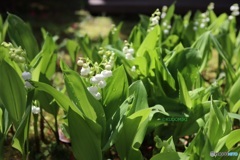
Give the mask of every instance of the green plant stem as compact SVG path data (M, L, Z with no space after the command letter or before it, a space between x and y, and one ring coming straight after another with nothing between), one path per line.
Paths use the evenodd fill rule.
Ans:
M35 148L37 153L41 152L40 151L40 144L38 130L38 115L36 114L32 115L34 116L34 128L35 142L36 148Z
M58 123L57 116L54 116L55 120L55 130L54 134L55 132L55 136L57 144L58 146L60 142L59 140L58 127Z

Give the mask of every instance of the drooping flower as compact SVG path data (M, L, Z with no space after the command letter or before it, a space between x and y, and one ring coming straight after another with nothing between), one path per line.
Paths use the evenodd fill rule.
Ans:
M24 85L26 89L33 89L34 88L30 82L29 81L25 81Z
M91 70L89 66L85 67L82 67L80 73L82 76L87 76L90 72Z
M36 106L32 106L32 113L35 114L39 114L40 112L40 108Z
M32 76L30 72L28 72L24 71L22 74L22 78L26 81L27 80L31 80Z

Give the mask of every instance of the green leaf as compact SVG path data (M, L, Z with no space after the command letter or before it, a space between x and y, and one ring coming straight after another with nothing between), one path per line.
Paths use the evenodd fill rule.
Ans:
M143 56L147 50L154 50L160 38L160 29L158 25L153 29L153 30L148 33L144 40L139 48L136 53L136 57Z
M73 40L67 40L67 42L66 47L68 51L71 58L72 62L76 62L76 56L79 49L79 46L77 42Z
M235 147L233 146L238 143L239 141L240 143L240 135L239 137L240 133L240 129L236 129L238 130L234 130L230 133L229 134L226 140L226 146L229 150L233 148L231 147Z
M69 107L68 115L68 119L69 131L71 140L72 148L73 153L76 159L81 160L95 160L102 159L101 142L101 135L102 127L98 124L93 122L93 121L86 117L81 116L75 112L70 108Z
M26 150L26 145L28 145L26 141L27 141L27 138L29 133L28 133L29 122L31 111L31 106L28 106L22 119L20 125L19 125L13 138L13 142L12 146L17 149L23 154L27 154L25 148Z
M103 90L103 103L105 107L104 108L107 120L108 119L112 117L112 116L119 107L127 97L128 95L128 82L126 74L124 69L123 66L121 66L119 67L113 71L113 75L107 79L107 85Z
M9 114L9 115L13 121L13 122L16 128L18 126L21 120L25 110L26 104L26 91L23 84L22 80L16 72L9 64L4 61L1 61L0 64L0 76L1 74L0 83L0 89L1 87L0 93L0 97Z
M187 87L185 83L185 81L180 72L178 72L178 76L179 88L179 98L180 102L182 102L184 104L190 109L192 108L192 101L188 92Z
M62 62L61 65L62 70L64 74L64 78L67 90L68 95L72 101L81 113L83 113L84 117L86 117L94 122L97 122L102 128L103 132L105 131L106 123L106 119L104 111L102 106L99 101L96 100L87 89L82 79L78 73L70 69L69 68L66 64Z
M128 117L123 121L123 126L119 133L117 140L115 144L119 155L122 160L135 159L139 160L143 159L143 157L139 149L143 140L144 139L148 124L149 120L149 116L151 112L151 108L147 108L136 112Z
M177 152L166 152L162 153L159 153L153 156L150 160L155 160L168 159L175 160L179 160L180 158Z
M67 111L69 107L75 108L73 106L73 104L67 96L62 93L51 86L47 84L41 82L37 82L33 81L32 83L35 88L35 89L46 92L55 98L55 99L59 105L60 106L65 110L63 111Z
M56 48L55 42L54 42L53 38L48 35L46 35L44 43L42 48L39 54L35 57L31 63L31 67L32 65L35 69L33 71L32 76L33 78L31 79L36 81L39 80L40 74L46 75L47 78L50 79L54 73L56 68L56 64L57 56L54 52ZM38 66L35 66L36 65Z
M238 101L240 100L240 96L239 92L240 88L240 75L239 77L232 86L231 86L229 95L230 105L231 111L235 112L237 111L237 108L233 106L237 103L239 103ZM234 108L234 111L233 110Z
M29 60L32 60L36 55L39 51L38 44L29 26L21 19L15 15L11 14L8 14L7 21L9 25L8 28L8 34L11 40L15 45L20 46L24 49L26 50L27 56Z
M134 95L134 98L132 106L133 106L131 110L132 112L133 113L134 113L140 110L148 108L147 94L144 84L143 85L142 81L138 80L139 81L136 81L132 84L131 85L129 88L129 95Z

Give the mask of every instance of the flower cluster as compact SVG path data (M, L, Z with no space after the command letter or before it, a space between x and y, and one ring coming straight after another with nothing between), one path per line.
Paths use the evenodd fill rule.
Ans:
M239 5L236 3L234 4L230 7L230 11L232 12L230 16L229 17L229 18L231 21L234 17L239 16L240 12L239 11Z
M102 61L99 65L96 61L94 64L88 59L85 59L81 57L77 62L78 66L82 67L81 68L80 72L81 76L83 76L89 78L89 81L91 85L87 88L90 93L98 100L102 99L101 95L100 90L106 86L107 85L106 80L107 78L112 76L112 70L114 63L114 53L110 51L104 51L101 47L98 53L98 54L102 56Z
M122 50L125 55L125 58L128 60L133 60L134 58L134 50L130 44L125 40L123 49Z
M199 28L202 29L208 26L210 21L209 14L210 11L214 9L214 3L210 3L208 6L208 10L203 13L202 12L194 23L193 30L195 30L195 31L199 29Z
M207 11L204 13L200 14L199 18L194 22L194 26L193 29L196 30L199 28L205 28L208 24L210 20L209 16L209 12Z
M152 15L150 19L150 26L148 30L149 33L151 30L153 30L154 26L158 25L159 23L161 13L158 8L157 10L156 8L156 10Z
M30 72L25 71L22 73L22 77L25 82L24 84L26 89L33 89L34 88L29 81L30 79L31 81L32 76Z
M168 34L171 28L171 25L166 21L165 20L162 24L163 33L166 34Z
M17 63L25 63L26 61L26 51L21 48L21 46L17 47L15 47L10 43L3 42L1 45L4 46L4 47L9 49L9 51L10 59L16 62Z

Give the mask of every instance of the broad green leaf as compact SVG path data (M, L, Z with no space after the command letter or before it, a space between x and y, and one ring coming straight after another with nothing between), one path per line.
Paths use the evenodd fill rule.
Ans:
M155 26L153 30L148 33L141 45L138 49L136 53L136 57L143 56L147 50L154 50L159 40L160 33L160 29L158 25L156 26Z
M153 156L150 160L159 160L163 159L164 160L164 159L179 160L180 158L180 157L177 152L166 152L162 153L159 153Z
M108 119L110 119L113 115L115 112L128 96L128 82L126 74L124 69L123 66L121 66L119 67L113 71L113 75L107 79L107 85L103 90L103 103L105 107L104 108L107 120Z
M204 128L204 132L205 132L207 137L209 137L212 147L216 147L218 142L220 138L228 134L231 130L231 126L232 124L228 115L227 111L224 109L221 110L218 106L218 105L211 101L211 106L209 116L207 120L206 124ZM216 134L217 133L219 134Z
M240 102L237 102L240 100L240 96L239 92L240 88L240 76L231 87L230 89L229 98L231 111L235 112L237 111L237 108L233 106L235 105ZM233 110L234 108L234 111Z
M31 79L36 81L39 80L40 74L42 74L46 75L47 78L50 79L54 73L56 68L56 64L57 56L54 52L56 48L55 42L54 42L53 38L48 35L45 38L43 46L39 54L35 57L31 63L32 66L36 68L33 71L32 76L33 78ZM36 65L38 66L35 66Z
M234 147L234 145L240 142L240 135L239 137L240 133L240 129L236 129L238 130L234 130L230 133L229 134L226 140L226 145L229 150L233 148L231 147Z
M86 117L81 116L75 112L70 108L69 107L68 114L68 120L69 130L71 141L73 153L76 159L81 160L98 160L102 159L101 142L101 138L102 128L99 124L95 123L90 119Z
M28 106L25 112L20 124L16 130L16 132L13 138L13 142L12 146L18 150L24 155L22 156L26 156L26 155L28 151L28 143L29 127L30 123L31 107L31 99L28 97L29 100L28 103L30 102L30 104L28 104Z
M122 123L123 123L124 118L128 115L130 106L132 102L133 97L131 96L127 98L117 109L110 119L107 119L107 127L106 136L109 137L104 147L103 148L104 151L110 148L115 142L117 138L118 134L121 129L123 125Z
M0 95L2 102L6 108L16 128L18 126L21 120L25 110L26 104L26 91L23 84L22 80L17 73L9 64L4 61L1 61L0 64L0 76L1 74L0 82L0 86L1 90L0 91Z
M145 87L142 82L142 81L139 80L135 82L129 87L129 95L134 95L133 103L132 106L133 106L131 110L132 112L133 113L134 113L142 109L144 109L148 108L147 93Z
M182 102L184 104L190 109L192 108L192 101L191 99L188 91L187 88L185 81L180 72L178 72L178 76L179 88L179 98L180 102Z
M178 123L178 124L174 132L174 136L181 137L186 135L190 135L196 133L199 129L205 125L205 121L204 118L207 113L209 113L211 104L210 102L206 102L193 106L188 114L187 121L183 123Z
M199 71L200 73L204 68L206 66L210 51L211 51L210 44L210 34L212 34L208 31L209 32L206 32L199 37L191 46L193 48L197 49L199 53L197 54L197 58L198 56L200 60L201 58L201 65Z
M149 120L149 116L151 112L151 108L147 108L134 113L128 117L123 121L123 126L119 133L117 140L115 144L119 155L122 160L135 159L141 160L143 157L139 149L144 138L147 128Z
M82 79L78 73L70 69L69 68L66 64L62 62L61 65L62 70L64 74L64 78L67 90L68 95L73 103L75 104L79 111L83 113L84 117L87 117L90 121L91 119L94 123L98 123L102 128L103 132L105 131L106 123L106 119L104 111L102 106L99 101L96 100L87 89Z
M60 107L61 106L64 110L65 111L67 111L69 107L73 106L73 104L68 97L61 92L57 90L51 86L47 84L41 82L37 82L33 81L32 83L35 88L36 89L40 91L43 91L51 95L56 100Z
M15 45L20 46L24 49L26 50L27 56L30 61L34 58L39 51L38 44L29 26L21 19L15 15L11 14L8 14L7 21L9 25L8 28L8 34L10 38L10 39Z
M73 40L68 39L67 42L66 47L68 51L71 58L72 62L76 62L76 56L79 49L79 46L77 42Z
M144 158L143 157L139 149L144 139L149 123L155 114L159 113L162 114L166 115L167 114L164 110L162 106L158 105L157 105L153 107L140 110L127 117L126 116L123 120L122 127L119 128L117 138L115 144L118 153L121 159L127 160L130 159L136 159L140 160Z

